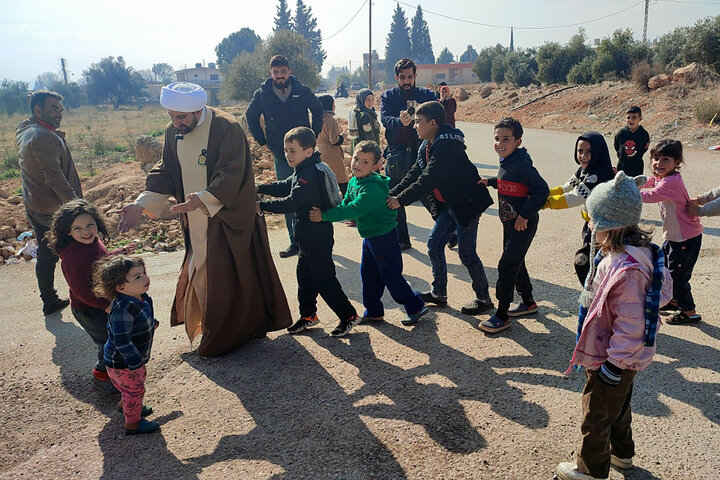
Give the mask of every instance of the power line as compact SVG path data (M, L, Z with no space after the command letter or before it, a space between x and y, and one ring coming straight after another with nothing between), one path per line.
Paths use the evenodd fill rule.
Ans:
M701 1L681 0L655 0L667 3L672 3L691 4L712 5L719 5L720 7L720 2L709 2Z
M369 0L365 0L358 10L356 12L344 26L338 31L332 35L326 38L321 39L324 41L329 40L341 33L357 16Z
M514 26L515 29L522 30L540 30L566 28L583 25L595 22L618 15L639 5L644 3L645 0L640 1L623 9L607 15L590 20L570 24L549 26L538 26L522 27ZM423 13L426 13L452 20L475 25L496 28L503 28L510 29L511 25L505 25L491 24L463 19L427 10L423 8ZM394 0L395 2L414 9L417 5L414 5L398 0Z

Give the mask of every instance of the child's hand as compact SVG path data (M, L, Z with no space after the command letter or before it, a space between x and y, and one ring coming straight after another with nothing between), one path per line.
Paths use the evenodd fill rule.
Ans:
M256 201L256 214L261 215L262 215L262 211L260 207L260 202L258 201Z
M688 202L687 202L685 207L686 211L690 216L695 217L699 216L700 206L692 201L694 200L692 199Z
M312 222L322 222L322 213L320 209L316 207L314 207L310 210L309 215L309 217Z
M396 210L397 209L401 206L397 198L398 197L389 196L386 201L387 206L392 210Z
M486 186L488 185L488 178L484 177L480 177L480 178L477 184L482 184Z
M129 243L122 248L122 250L124 254L129 255L135 252L136 248L136 245L133 243Z
M517 231L523 231L527 229L528 220L522 217L523 216L517 216L514 228Z
M689 201L698 206L703 205L703 203L698 196L693 198L689 198L691 199Z

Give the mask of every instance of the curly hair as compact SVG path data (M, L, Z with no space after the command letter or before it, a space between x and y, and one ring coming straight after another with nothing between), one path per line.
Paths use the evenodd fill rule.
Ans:
M111 301L115 299L118 294L117 288L127 282L127 275L133 267L145 266L143 259L137 256L114 255L102 258L97 261L93 268L93 290L96 295Z
M647 247L652 242L653 230L651 227L647 227L640 225L634 225L607 231L607 235L603 241L598 242L600 247L604 253L625 251L625 245L640 247Z
M90 215L96 223L99 233L106 237L108 233L104 218L93 204L83 199L75 199L64 204L57 210L53 216L50 228L46 235L48 242L48 247L56 253L64 249L72 240L70 234L71 226L77 217L84 214Z

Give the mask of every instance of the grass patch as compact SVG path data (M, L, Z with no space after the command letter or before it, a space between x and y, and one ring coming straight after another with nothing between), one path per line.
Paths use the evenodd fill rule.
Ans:
M713 96L708 96L693 104L693 113L696 120L702 123L708 123L713 119L713 125L720 124L720 98Z
M22 187L19 187L17 188L11 192L14 195L22 195Z
M0 178L4 179L5 180L18 177L20 176L20 171L16 170L18 169L11 168L4 171L0 174Z
M93 170L92 171L88 171L80 172L79 175L80 178L90 178L96 175L98 173Z
M112 150L115 152L123 153L128 151L128 147L123 145L115 145Z
M2 166L5 169L19 169L19 157L17 152L15 148L6 147Z

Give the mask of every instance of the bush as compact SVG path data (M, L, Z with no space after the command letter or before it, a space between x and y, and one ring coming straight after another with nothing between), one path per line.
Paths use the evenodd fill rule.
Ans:
M693 113L696 120L702 123L709 123L712 119L714 124L720 124L720 98L713 96L708 96L693 105Z
M6 147L5 150L5 154L3 160L3 169L20 169L19 162L19 157L17 152L13 149Z
M5 179L9 179L13 178L18 177L20 176L20 172L18 170L14 169L8 169L3 172L0 176L0 178Z
M593 58L589 56L570 68L567 77L567 82L570 84L588 84L592 83L592 70Z
M113 151L116 152L123 153L128 151L128 147L123 145L116 145L113 147Z
M642 61L633 65L631 72L631 82L644 90L649 90L648 85L648 80L654 76L666 72L663 66L659 64L652 65L647 61Z

